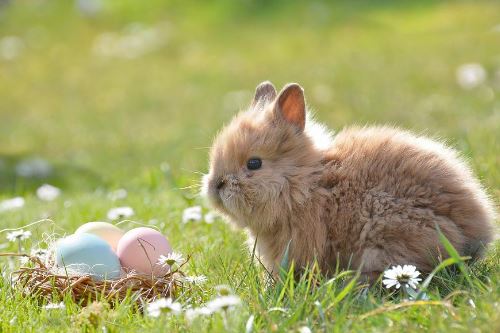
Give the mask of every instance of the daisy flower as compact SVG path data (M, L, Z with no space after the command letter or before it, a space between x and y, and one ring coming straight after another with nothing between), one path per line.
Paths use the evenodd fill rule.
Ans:
M157 300L148 304L147 307L147 312L149 316L155 317L159 317L163 313L170 313L175 315L180 313L182 311L182 307L180 303L174 301L170 298L161 298Z
M126 190L122 188L121 188L114 191L108 193L108 197L109 199L114 201L119 200L126 198L128 194Z
M383 281L382 281L386 288L391 288L395 286L398 290L401 286L401 285L415 289L421 280L422 279L418 277L420 273L415 266L411 265L403 265L405 266L397 265L399 266L394 266L384 272L384 277Z
M298 332L301 333L312 333L311 329L307 326L303 326L299 328Z
M215 221L219 216L215 212L211 211L204 215L204 219L207 224L211 224L215 222Z
M191 321L197 317L202 316L207 316L212 314L213 312L212 310L207 307L200 307L196 308L191 308L186 310L185 313L186 319L189 321Z
M23 257L19 257L19 260L22 265L25 265L30 261L28 257L27 257L21 256Z
M45 201L52 201L56 199L61 193L60 189L54 186L47 184L45 184L41 186L36 190L36 194L39 199Z
M31 237L31 232L29 231L25 231L22 229L7 233L7 240L13 242L19 241L27 239Z
M464 89L471 89L476 87L482 84L486 79L487 75L486 71L482 65L477 63L467 63L469 64L464 64L459 67L456 72L456 78L459 85Z
M32 256L37 257L43 261L48 255L48 251L47 249L35 248L36 249L32 249L30 253L31 255Z
M24 206L25 202L24 198L20 197L15 197L13 198L4 200L0 202L0 212L2 212L21 208Z
M227 285L219 285L215 287L215 289L220 296L227 296L233 294L233 290Z
M204 283L207 281L207 277L204 275L199 275L197 276L186 276L184 277L184 281L188 283L195 284L199 285Z
M61 309L65 309L65 306L64 302L59 302L61 303L49 303L43 307L47 310Z
M229 296L222 296L218 297L207 303L207 308L211 310L213 312L217 312L221 310L225 311L231 308L240 304L241 302L240 298L237 296L231 295L227 295Z
M183 212L182 221L184 223L192 222L196 222L202 220L202 210L201 206L192 206L194 207L190 207L186 208Z
M45 262L49 254L47 249L35 248L30 251L30 255L33 257L37 257L40 261ZM23 264L25 264L29 262L29 258L27 257L20 257L20 262Z
M108 219L112 220L116 220L122 218L126 218L130 217L134 215L134 211L131 207L125 206L123 207L118 207L110 209L107 214Z
M161 266L172 266L175 264L179 265L186 261L185 260L182 255L181 253L173 252L172 252L166 255L160 255L157 264Z

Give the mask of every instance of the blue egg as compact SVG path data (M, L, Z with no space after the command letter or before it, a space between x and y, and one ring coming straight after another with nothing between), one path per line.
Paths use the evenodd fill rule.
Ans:
M61 239L56 243L55 252L56 264L60 267L65 267L69 273L88 274L97 280L110 279L116 279L120 277L121 266L118 257L113 251L110 245L104 240L92 234L81 233L83 234L74 234Z

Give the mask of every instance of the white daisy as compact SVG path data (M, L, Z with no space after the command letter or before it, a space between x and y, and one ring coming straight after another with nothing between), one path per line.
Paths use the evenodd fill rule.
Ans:
M201 206L194 206L192 207L187 208L183 211L182 222L184 223L201 221L202 219L202 210Z
M185 262L185 258L184 260L182 253L172 252L166 255L160 255L157 264L161 266L172 266L175 264L179 265Z
M233 294L233 290L227 285L219 285L215 287L215 289L220 296L227 296Z
M384 277L383 281L382 281L386 288L391 288L395 286L397 290L403 285L415 289L421 280L418 276L420 275L420 272L416 270L416 267L412 265L403 265L405 266L397 265L399 266L394 266L384 272Z
M29 261L29 257L28 257L23 256L19 257L19 260L22 265L26 265L30 260Z
M122 207L118 207L110 209L107 214L108 219L113 220L121 219L130 217L134 215L134 211L133 208L126 206Z
M222 296L218 297L207 303L207 308L211 310L213 312L217 312L221 310L225 311L231 308L240 304L241 302L240 298L237 296L231 295L227 295L229 296Z
M467 63L469 64L464 64L459 67L456 72L456 76L458 84L464 89L471 89L476 87L482 84L486 79L487 74L486 71L482 65L477 63Z
M301 333L312 333L311 329L310 328L306 326L303 326L299 328L298 332Z
M25 202L24 198L20 197L15 197L13 198L4 200L0 202L0 212L2 212L21 208L24 206Z
M32 249L30 253L31 255L32 256L40 258L43 261L47 257L49 252L48 251L47 249L35 248L36 249Z
M59 302L61 303L49 303L43 307L47 310L61 309L65 309L65 306L64 302Z
M148 27L144 26L139 23L133 23L124 28L124 33L107 32L100 35L94 40L93 53L98 56L107 57L129 59L137 58L155 50L160 47L166 42L167 32L161 27Z
M36 192L37 197L41 200L48 201L52 201L56 199L61 193L60 189L54 186L48 184L44 184L37 189Z
M195 308L187 309L185 312L186 319L189 321L191 321L197 317L200 316L207 316L212 314L213 312L212 310L207 307L197 307L199 308Z
M170 313L175 315L180 313L182 311L182 307L180 303L174 301L170 298L161 298L157 300L148 304L147 308L147 312L149 316L155 317L159 317L163 313Z
M215 221L219 216L219 215L212 211L211 211L204 215L204 220L207 224L211 224L215 222Z
M207 281L207 277L204 275L199 275L197 276L185 276L184 279L185 282L198 285L203 284Z
M31 250L30 255L33 257L37 257L41 262L45 262L48 256L48 250L46 249L36 249L36 248ZM25 264L29 262L29 257L24 257L24 256L19 259L22 264Z
M19 240L23 240L27 239L31 237L31 232L29 231L25 231L22 229L7 233L7 240L12 241L10 242L15 242Z
M122 188L121 188L114 191L108 193L108 197L109 199L114 201L126 198L128 194L126 190Z

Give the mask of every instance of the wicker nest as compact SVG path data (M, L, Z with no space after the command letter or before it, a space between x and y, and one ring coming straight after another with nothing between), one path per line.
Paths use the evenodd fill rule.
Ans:
M161 297L170 297L175 298L184 287L183 281L184 273L180 270L187 262L189 258L178 268L169 272L165 276L158 277L130 272L120 279L112 280L94 280L90 275L63 275L54 268L53 263L44 263L38 257L25 254L9 253L1 253L0 256L10 256L25 257L33 265L26 265L11 274L14 286L21 288L26 295L44 298L49 302L55 299L62 299L65 295L69 294L75 302L85 305L97 300L106 300L111 304L122 301L129 296L141 309L144 304Z

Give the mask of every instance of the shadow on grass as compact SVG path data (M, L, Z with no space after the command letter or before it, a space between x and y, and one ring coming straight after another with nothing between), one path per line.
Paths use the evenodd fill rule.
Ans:
M21 194L35 191L38 187L44 184L49 184L64 189L74 189L85 190L92 189L98 186L107 186L106 181L100 174L88 168L69 163L53 163L39 156L33 155L10 155L0 154L0 195L5 193L14 194Z

